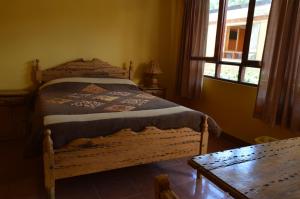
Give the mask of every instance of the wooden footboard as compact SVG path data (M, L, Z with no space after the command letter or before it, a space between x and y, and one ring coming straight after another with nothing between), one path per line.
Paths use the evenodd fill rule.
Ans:
M201 133L192 130L188 128L161 130L155 127L148 127L141 132L136 132L126 129L120 131L110 136L91 138L87 138L77 139L60 149L53 150L50 130L46 130L44 141L44 159L45 185L51 199L54 198L54 183L56 179L60 179L75 176L104 171L131 166L190 156L206 153L207 149L208 133L207 117L205 117L202 124Z

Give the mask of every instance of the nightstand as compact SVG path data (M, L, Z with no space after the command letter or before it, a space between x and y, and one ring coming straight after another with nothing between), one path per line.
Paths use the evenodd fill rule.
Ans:
M0 119L1 123L0 130L0 140L8 140L24 138L28 130L29 114L30 106L31 92L24 90L0 90Z
M161 98L165 98L166 96L166 90L165 88L157 87L153 88L141 86L139 88L145 92L150 94Z

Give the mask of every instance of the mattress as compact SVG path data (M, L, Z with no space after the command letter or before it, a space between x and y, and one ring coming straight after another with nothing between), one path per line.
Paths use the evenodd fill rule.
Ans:
M154 126L160 129L176 129L184 127L188 127L196 131L200 132L200 127L204 114L177 104L146 93L142 91L131 81L126 79L108 78L79 78L63 78L50 81L42 86L39 90L35 104L35 117L31 139L31 146L41 147L42 143L43 133L44 129L51 129L54 149L60 148L77 138L93 138L93 137L110 135L123 129L129 128L137 132L141 131L148 126ZM219 127L213 119L209 117L208 121L210 133L218 135L221 131Z

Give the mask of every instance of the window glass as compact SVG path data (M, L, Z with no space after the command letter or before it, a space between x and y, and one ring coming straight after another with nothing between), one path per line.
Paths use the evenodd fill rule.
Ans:
M242 55L244 43L245 34L246 30L247 17L249 4L249 0L229 0L227 10L225 24L225 31L223 48L222 60L224 61L237 62L241 62Z
M207 63L204 64L204 75L214 77L214 78L225 79L235 81L241 83L258 84L260 75L260 62L262 59L266 35L268 22L272 1L273 0L255 0L255 4L249 8L250 0L229 0L225 1L219 0L205 0L209 2L209 18L205 57L199 57L196 59ZM242 62L244 47L244 42L246 34L251 32L248 57L245 63L248 61L252 61L250 65L245 66ZM254 15L249 17L253 17L252 30L246 30L249 9L253 9L249 13ZM216 43L218 49L221 49L221 53L220 57L214 57ZM220 37L217 38L217 28L224 28L224 31L222 31ZM225 24L218 24L218 17L222 17L221 21ZM224 4L221 2L228 2Z
M257 0L256 3L255 7L253 24L251 36L248 60L252 60L261 61L263 53L267 29L268 19L271 6L271 0Z
M212 63L205 63L204 68L204 75L210 76L214 77L215 75L216 64Z
M210 0L209 17L208 32L207 37L206 52L206 56L209 57L214 57L214 55L216 39L217 26L219 7L219 0Z
M239 68L239 66L227 65L221 65L220 78L225 79L236 81L238 80Z
M248 83L254 84L258 84L259 80L260 73L260 69L258 68L249 67L245 67L245 70L243 82Z

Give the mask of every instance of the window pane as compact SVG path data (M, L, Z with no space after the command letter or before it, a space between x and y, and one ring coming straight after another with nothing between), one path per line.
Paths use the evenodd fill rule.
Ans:
M221 65L220 78L230 80L237 81L238 79L239 70L239 66L225 65Z
M261 61L263 52L266 35L268 20L270 10L271 6L271 0L257 0L256 3L254 15L253 25L252 30L250 44L248 60L254 60Z
M214 77L215 75L216 64L212 63L205 63L204 68L204 75L210 76Z
M248 83L254 84L258 84L259 80L260 73L260 69L258 68L246 67L245 69L244 78L243 82Z
M225 61L237 62L241 62L243 48L244 44L244 40L246 27L247 17L249 4L249 0L229 0L228 3L226 18L225 33L224 38L223 53L222 60Z
M219 0L210 0L209 17L208 32L207 36L206 55L208 57L214 57L215 45L216 40L217 24L218 18L219 4Z

